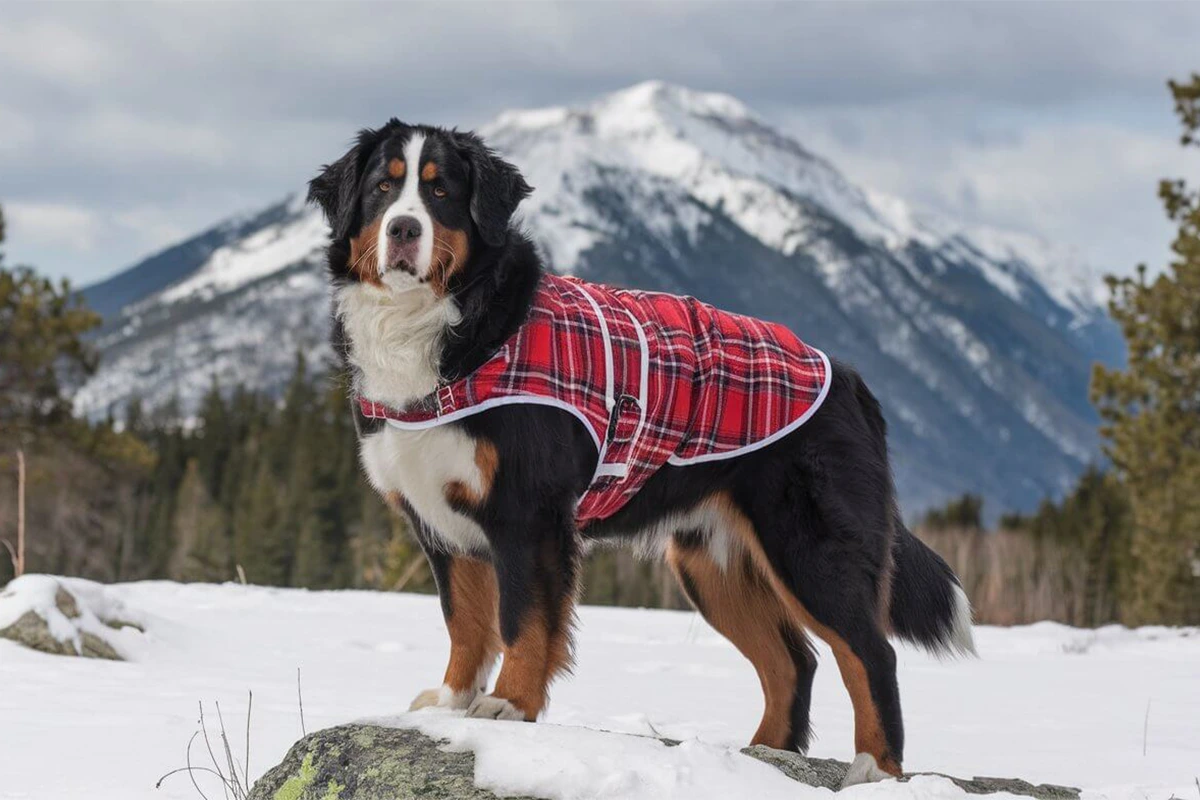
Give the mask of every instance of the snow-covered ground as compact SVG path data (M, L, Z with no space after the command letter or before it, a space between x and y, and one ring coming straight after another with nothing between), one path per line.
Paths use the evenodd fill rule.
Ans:
M109 638L127 663L43 655L0 639L0 798L198 798L186 777L178 776L155 791L158 776L184 763L184 749L197 724L197 701L219 703L240 755L247 689L254 692L249 774L254 778L279 761L300 733L295 670L301 668L307 730L402 712L419 691L439 683L448 644L437 603L433 597L359 592L323 592L156 582L116 585L92 593L69 583L82 604L115 608L147 629L114 632ZM1200 798L1200 631L1157 628L1082 630L1041 623L1019 629L978 628L979 660L940 662L910 648L899 648L900 679L907 726L906 768L1074 784L1095 798ZM757 726L761 696L752 668L695 613L583 608L575 676L555 686L546 724L465 721L431 710L409 718L478 751L477 778L489 786L569 797L796 798L828 793L803 787L736 753ZM814 690L813 714L817 735L811 754L846 759L851 755L852 711L832 660L824 651ZM941 778L922 778L906 785L887 783L848 790L846 797L966 797ZM675 749L560 726L651 733L686 740ZM12 616L21 597L0 598L0 617ZM210 797L222 795L216 784L203 784Z

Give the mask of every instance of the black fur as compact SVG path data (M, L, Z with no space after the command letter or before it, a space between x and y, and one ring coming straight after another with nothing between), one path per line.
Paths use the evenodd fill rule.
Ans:
M796 670L797 681L790 711L792 729L790 733L789 747L806 753L812 738L810 714L812 687L817 667L817 658L809 642L790 625L781 626L780 635L788 650Z
M577 532L574 521L575 502L588 485L598 455L582 423L568 413L544 406L512 405L492 409L455 422L472 437L492 443L501 459L492 487L481 505L461 504L457 510L474 518L487 536L488 550L471 554L494 564L500 593L500 625L503 642L513 644L533 607L547 608L551 630L563 630L571 622L560 614L575 589L582 540L620 538L648 529L672 512L684 512L718 493L729 498L750 523L774 572L815 621L844 641L867 669L870 692L887 740L887 754L898 766L904 747L894 653L887 640L884 619L898 635L936 648L948 645L952 622L954 573L900 524L888 459L885 424L879 405L856 372L835 361L828 399L806 424L774 444L736 459L662 468L619 513ZM379 130L362 130L354 147L311 182L309 198L320 205L331 222L330 270L335 282L348 280L348 242L369 214L363 194L389 142L419 129L435 146L454 148L469 183L471 258L449 286L462 316L440 355L440 373L449 380L467 375L493 354L523 321L543 268L532 243L509 223L518 204L531 190L514 167L498 158L473 134L407 126L393 120ZM791 708L791 744L804 749L810 737L809 710L816 660L799 630L779 630L800 676ZM418 519L414 520L450 614L445 588L446 559ZM358 418L360 436L370 436L377 429ZM685 573L682 587L696 603L699 598ZM337 340L335 350L345 356L345 342Z
M508 237L511 218L520 202L533 191L516 168L496 155L474 133L451 132L450 138L460 155L470 167L472 187L470 203L470 213L483 241L493 247L503 246Z

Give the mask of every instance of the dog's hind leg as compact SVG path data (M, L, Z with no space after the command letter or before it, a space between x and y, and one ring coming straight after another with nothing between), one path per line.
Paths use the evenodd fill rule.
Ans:
M734 644L753 665L762 685L765 706L762 720L751 742L780 749L807 750L810 736L809 712L816 658L807 639L755 565L740 551L724 569L710 554L703 539L697 535L681 534L673 538L667 549L667 560L689 600L711 625Z
M800 538L793 529L770 530L771 524L793 526L797 520L773 510L764 522L768 552L756 528L730 497L714 499L728 517L728 524L796 622L822 638L832 648L854 708L856 757L846 784L902 775L903 733L895 655L882 629L880 593L886 588L882 576L840 546L844 543L834 532L822 531ZM803 545L798 549L787 549L785 542Z

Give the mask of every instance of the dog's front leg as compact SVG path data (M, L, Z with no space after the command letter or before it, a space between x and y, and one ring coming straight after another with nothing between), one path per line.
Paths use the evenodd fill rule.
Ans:
M507 527L506 538L493 542L493 559L499 592L499 618L504 657L500 674L492 694L478 696L468 710L468 716L534 721L546 705L549 685L558 674L569 670L572 662L572 634L577 564L577 548L573 529L566 522L552 526ZM511 535L514 530L527 535Z
M498 626L496 577L490 563L463 555L451 555L430 549L427 554L436 579L446 625L450 639L450 655L442 686L422 692L412 703L410 710L433 706L461 709L467 708L485 688L500 649Z

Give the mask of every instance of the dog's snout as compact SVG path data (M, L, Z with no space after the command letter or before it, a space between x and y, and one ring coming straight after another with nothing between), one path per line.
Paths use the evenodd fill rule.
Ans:
M419 220L412 216L401 216L393 219L388 223L387 230L388 236L401 242L406 242L418 238L422 232L422 226Z

